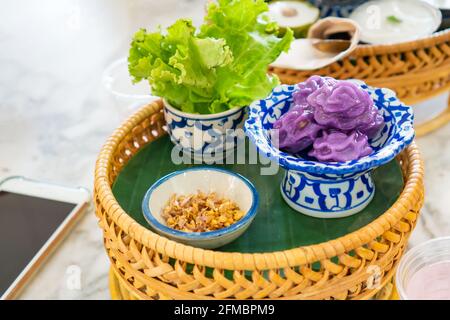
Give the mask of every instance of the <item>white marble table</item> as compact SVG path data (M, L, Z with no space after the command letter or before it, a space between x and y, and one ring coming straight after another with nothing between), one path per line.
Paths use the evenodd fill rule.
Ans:
M0 179L10 175L23 175L31 178L92 189L94 165L97 154L107 137L123 118L123 113L117 110L101 84L101 73L110 63L126 54L131 35L140 27L155 28L158 24L167 25L178 17L192 17L195 23L200 21L203 13L204 0L47 0L43 1L22 0L2 2L0 13ZM108 260L103 248L102 236L91 208L22 294L23 299L108 299ZM411 239L412 245L436 236L450 235L450 124L438 131L418 140L426 165L426 202L419 224ZM74 268L81 271L81 289L75 289L68 285Z

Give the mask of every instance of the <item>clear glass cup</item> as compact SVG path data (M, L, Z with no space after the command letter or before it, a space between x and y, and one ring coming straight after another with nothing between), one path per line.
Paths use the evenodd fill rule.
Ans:
M432 239L414 247L410 250L402 257L396 273L396 284L399 296L403 300L408 300L413 298L408 296L408 285L411 284L411 279L417 272L425 267L429 267L441 263L450 264L450 237L442 237L440 238ZM450 283L444 283L444 286L450 287ZM430 283L433 283L431 277L430 278ZM450 275L450 268L447 273Z
M132 84L132 79L128 71L128 65L126 57L117 60L107 67L102 76L102 82L107 92L110 99L117 110L121 118L126 118L140 107L152 101L157 99L157 97L151 95L150 87L147 81L143 81L136 84Z

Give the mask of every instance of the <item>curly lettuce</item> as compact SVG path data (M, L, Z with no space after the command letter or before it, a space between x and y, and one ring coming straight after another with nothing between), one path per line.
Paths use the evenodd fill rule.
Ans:
M197 30L189 19L180 19L167 29L165 33L159 30L150 34L143 28L134 35L128 57L129 71L135 83L145 79L149 82L153 94L163 97L176 107L185 112L205 114L218 113L239 106L245 106L257 99L265 97L279 82L276 76L267 74L267 66L276 59L282 51L287 51L293 38L292 31L288 30L282 38L277 37L278 27L267 15L268 5L262 0L220 0L216 3L210 4L203 25Z

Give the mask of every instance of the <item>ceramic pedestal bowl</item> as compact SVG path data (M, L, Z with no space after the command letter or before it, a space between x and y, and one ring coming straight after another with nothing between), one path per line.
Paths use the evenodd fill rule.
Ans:
M275 88L268 98L253 102L250 106L249 117L245 124L245 131L250 140L254 143L261 153L279 164L285 171L284 178L281 183L281 193L287 203L297 211L310 216L322 218L337 218L352 215L364 209L371 201L375 192L375 187L371 177L371 173L373 169L389 162L413 140L414 136L412 108L399 101L393 91L389 89L369 87L360 81L351 80L369 93L384 117L385 125L378 135L369 141L374 151L369 155L356 160L344 162L321 162L289 154L278 149L272 144L270 132L275 121L290 109L293 100L292 93L297 90L297 85L282 85Z

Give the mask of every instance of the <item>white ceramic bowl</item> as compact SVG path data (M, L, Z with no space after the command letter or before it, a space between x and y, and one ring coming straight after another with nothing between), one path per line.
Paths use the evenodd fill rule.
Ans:
M161 235L176 241L196 247L211 249L220 247L231 242L241 235L249 226L253 220L256 214L259 199L257 190L249 180L238 174L233 172L213 167L195 167L174 172L161 178L152 185L148 190L142 202L142 209L145 218L155 232ZM221 197L227 198L235 202L245 214L240 220L230 226L216 231L200 232L186 232L173 229L167 226L161 214L170 197L174 194L181 195L195 194L198 190L206 193L215 192Z
M410 41L429 36L437 30L441 24L442 20L442 15L440 10L434 6L421 0L411 0L407 1L403 0L374 0L372 1L367 1L353 11L349 17L360 25L360 40L367 43L378 45L400 43ZM388 22L391 17L399 22Z

